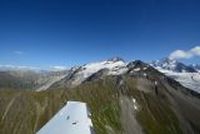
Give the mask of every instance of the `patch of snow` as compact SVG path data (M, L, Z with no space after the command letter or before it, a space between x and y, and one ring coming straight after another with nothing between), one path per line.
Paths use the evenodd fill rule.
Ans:
M136 103L136 99L134 97L132 100L134 104Z
M135 72L137 72L141 70L141 68L137 68L133 69Z
M144 67L143 70L145 70L149 67Z
M129 68L123 67L121 68L120 68L116 70L110 70L108 74L109 75L119 75L124 73L129 70L127 69Z
M144 75L142 76L147 77L147 74L145 73L142 74Z
M134 110L138 110L138 108L137 103L135 98L132 98Z

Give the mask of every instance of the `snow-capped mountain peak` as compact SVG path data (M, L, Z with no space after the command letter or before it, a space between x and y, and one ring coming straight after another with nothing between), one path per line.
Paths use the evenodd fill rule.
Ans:
M120 61L125 62L122 58L118 57L114 57L107 60L108 61L116 62Z
M74 75L74 81L71 83L74 85L78 85L85 80L94 74L100 71L101 70L105 69L108 70L108 74L111 75L117 75L121 74L127 70L126 68L126 64L123 59L116 57L114 58L113 58L106 60L98 62L97 62L86 64L82 66L78 69L77 70L75 74Z
M197 72L193 67L189 66L186 65L173 59L167 58L162 58L164 59L153 61L151 64L151 65L162 72L165 71L180 72L192 72L190 73L194 72Z
M62 87L74 87L79 85L84 82L86 82L92 79L94 80L103 78L104 76L115 75L120 75L125 73L128 71L127 64L123 59L117 57L113 58L97 62L94 62L82 65L82 66L75 67L70 69L68 75L60 81L51 86L52 90L55 87L61 86Z
M170 70L174 70L175 66L176 68L177 62L178 61L174 60L168 58L164 58L160 60L153 61L152 64L154 67L160 67L164 69Z
M158 70L168 76L174 79L179 82L184 86L193 90L197 92L200 92L200 85L199 80L200 82L200 76L198 72L197 66L196 65L190 66L192 65L186 65L182 63L175 60L172 60L168 58L166 58L164 59L159 60L152 62L152 64L151 65Z

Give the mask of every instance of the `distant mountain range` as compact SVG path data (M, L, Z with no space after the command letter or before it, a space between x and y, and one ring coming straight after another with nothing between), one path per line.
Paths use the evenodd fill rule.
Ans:
M200 64L191 64L190 67L191 67L198 71L199 73L200 71Z
M96 79L106 75L106 76L111 75L118 75L125 74L132 66L136 69L133 71L145 71L150 65L170 77L178 81L185 86L195 91L200 92L200 78L199 73L200 65L186 65L182 63L175 60L172 60L168 58L162 58L164 59L154 61L149 64L143 62L138 60L127 63L121 58L115 57L110 59L98 62L91 63L80 66L73 67L70 69L60 71L42 70L35 68L29 68L24 66L20 67L8 66L0 66L0 88L11 88L15 87L15 89L32 89L38 91L57 88L70 88L79 85L85 81L92 79Z
M5 89L24 90L24 89L31 90L42 90L47 89L48 85L51 83L53 83L62 78L66 75L68 71L56 71L58 72L52 71L44 71L25 69L17 69L17 71L15 67L15 69L3 70L0 71L0 89Z
M170 77L181 83L182 85L199 93L200 93L200 69L198 64L194 65L186 65L182 63L175 60L172 60L168 58L162 58L164 59L154 61L151 63L149 64L161 72Z
M168 70L174 72L181 73L182 71L182 73L186 72L190 73L194 73L199 71L199 66L197 65L186 65L180 62L179 62L176 60L171 59L167 58L162 58L164 59L154 61L151 63L150 64L154 67L161 70Z

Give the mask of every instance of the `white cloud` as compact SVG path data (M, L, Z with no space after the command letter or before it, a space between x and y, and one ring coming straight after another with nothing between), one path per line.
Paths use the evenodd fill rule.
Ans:
M0 70L40 70L40 68L31 66L24 66L10 65L1 65L0 63Z
M191 49L186 51L182 50L176 50L172 52L169 56L170 59L189 59L196 56L200 56L200 46L195 46L197 47L191 48Z
M68 68L65 66L52 66L51 65L50 70L57 71L66 70Z
M193 48L192 47L191 52L194 53L194 56L200 56L200 46L197 46Z
M169 57L171 59L188 59L192 57L193 55L191 53L181 50L177 50L173 52L172 52Z
M21 55L24 53L24 52L16 50L15 52L14 50L14 54Z

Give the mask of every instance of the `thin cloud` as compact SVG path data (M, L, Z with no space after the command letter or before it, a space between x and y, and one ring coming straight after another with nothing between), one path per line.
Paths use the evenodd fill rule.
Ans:
M18 50L14 51L14 54L19 55L21 55L25 53L23 51L19 51Z
M40 68L38 67L30 66L16 65L8 65L10 64L4 65L0 64L0 70L40 70Z
M65 66L52 66L51 65L50 70L56 71L60 71L65 70L68 68Z
M200 46L197 46L192 48L189 50L184 51L186 50L176 50L172 52L169 56L170 59L188 59L198 56L200 56Z

